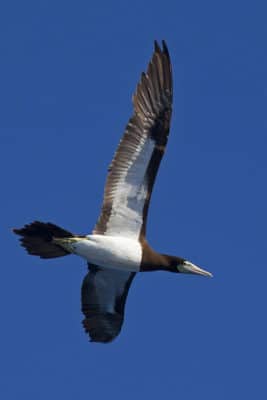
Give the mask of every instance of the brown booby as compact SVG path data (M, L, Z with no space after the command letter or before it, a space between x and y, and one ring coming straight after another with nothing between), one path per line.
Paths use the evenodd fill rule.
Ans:
M75 235L51 223L35 222L26 225L20 229L14 229L15 233L21 236L21 243L30 254L45 258L52 258L75 254L85 258L88 264L89 270L83 281L81 292L82 310L85 316L83 324L92 341L101 342L110 342L120 333L124 316L124 308L129 288L136 272L161 270L179 273L187 273L208 276L213 275L182 258L158 253L151 248L146 239L146 224L150 200L156 175L167 144L171 117L173 92L171 62L166 44L163 40L161 48L155 41L155 49L146 73L142 74L133 98L133 114L130 118L109 169L104 194L104 198L101 213L91 235Z

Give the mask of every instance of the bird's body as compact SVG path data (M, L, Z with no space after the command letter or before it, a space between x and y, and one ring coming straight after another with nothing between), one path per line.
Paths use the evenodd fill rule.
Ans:
M138 272L140 271L142 256L142 248L140 242L137 240L130 238L118 236L92 235L88 235L84 238L77 238L77 240L73 242L66 241L64 245L60 238L61 245L71 252L84 258L89 263L105 268L125 271Z
M21 236L22 244L30 254L45 258L61 257L72 253L87 259L89 270L83 281L82 288L82 310L85 316L83 324L92 341L109 342L119 334L123 321L125 303L130 285L137 272L158 270L211 276L211 274L182 258L158 253L151 248L146 239L146 226L149 204L157 172L167 144L172 110L172 72L170 59L167 47L163 40L162 50L155 41L155 49L146 73L142 73L141 78L133 98L134 112L127 125L109 169L104 194L104 198L101 213L91 235L76 235L51 223L45 223L36 221L19 229L14 229L15 233Z

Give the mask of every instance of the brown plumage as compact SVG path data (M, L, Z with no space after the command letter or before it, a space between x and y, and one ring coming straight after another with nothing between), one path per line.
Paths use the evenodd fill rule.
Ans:
M14 233L21 236L21 245L26 248L27 252L32 255L36 255L42 258L51 258L62 257L71 253L67 251L60 246L54 243L52 239L57 238L71 237L74 235L72 233L55 225L51 223L45 223L37 221L33 221L35 222L26 225L20 229L13 229Z
M113 226L108 230L108 223L112 216L115 221L116 216L122 214L125 222L129 223L129 212L125 213L125 211L120 203L114 205L114 198L120 195L122 189L121 180L133 179L139 168L142 169L136 189L137 194L145 183L146 197L139 201L143 216L140 226L134 226L132 230L139 230L139 235L145 236L146 230L146 222L151 194L158 169L167 143L171 119L173 91L172 86L172 73L169 53L164 40L162 51L156 42L153 56L148 66L147 73L142 73L141 78L133 98L134 112L127 125L123 136L110 166L104 192L104 199L100 216L93 232L99 234L121 233ZM153 144L153 150L151 156L145 160L137 158L138 149L143 147L150 140ZM128 207L131 208L130 202L128 199Z
M81 294L82 306L82 311L85 317L83 324L85 331L89 334L92 341L107 343L113 340L120 333L124 318L124 310L129 288L136 273L130 273L126 271L110 271L91 264L90 263L88 272L83 281ZM111 301L114 301L114 309L111 313L107 306Z
M172 109L173 90L172 85L172 69L167 46L163 40L161 49L156 41L154 51L146 73L142 73L140 81L133 96L133 112L110 166L105 187L102 209L92 235L84 236L75 235L51 223L34 222L20 229L14 229L15 233L21 236L21 243L31 255L37 255L43 258L59 257L72 253L83 256L88 262L89 271L83 281L81 293L82 311L84 315L83 326L92 341L107 343L113 340L119 333L123 324L125 303L130 286L137 271L148 271L161 270L210 276L212 275L182 258L158 253L151 248L146 240L146 224L150 200L156 176L168 139Z

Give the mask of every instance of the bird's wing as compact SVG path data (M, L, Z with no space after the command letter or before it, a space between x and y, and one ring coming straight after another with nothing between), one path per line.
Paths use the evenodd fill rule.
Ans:
M97 234L122 236L138 239L141 235L145 236L147 215L154 182L167 142L169 131L172 107L172 75L170 57L164 40L162 50L155 41L155 49L146 73L143 73L133 98L134 112L127 125L123 136L110 166L106 183L101 214L93 232Z
M89 334L91 341L107 343L113 340L120 332L123 323L124 315L124 309L127 296L131 283L135 275L134 272L121 271L101 268L92 264L88 264L89 270L83 281L81 293L82 307L82 311L85 316L83 323L86 332Z

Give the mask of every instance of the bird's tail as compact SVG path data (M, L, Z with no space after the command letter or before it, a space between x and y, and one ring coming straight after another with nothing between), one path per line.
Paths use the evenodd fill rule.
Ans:
M71 237L75 236L70 232L65 230L51 223L46 223L35 221L19 229L13 229L14 233L21 236L20 240L22 246L26 248L26 249L29 254L38 256L41 258L54 258L64 256L70 253L65 249L59 245L54 242L54 238L55 239Z

